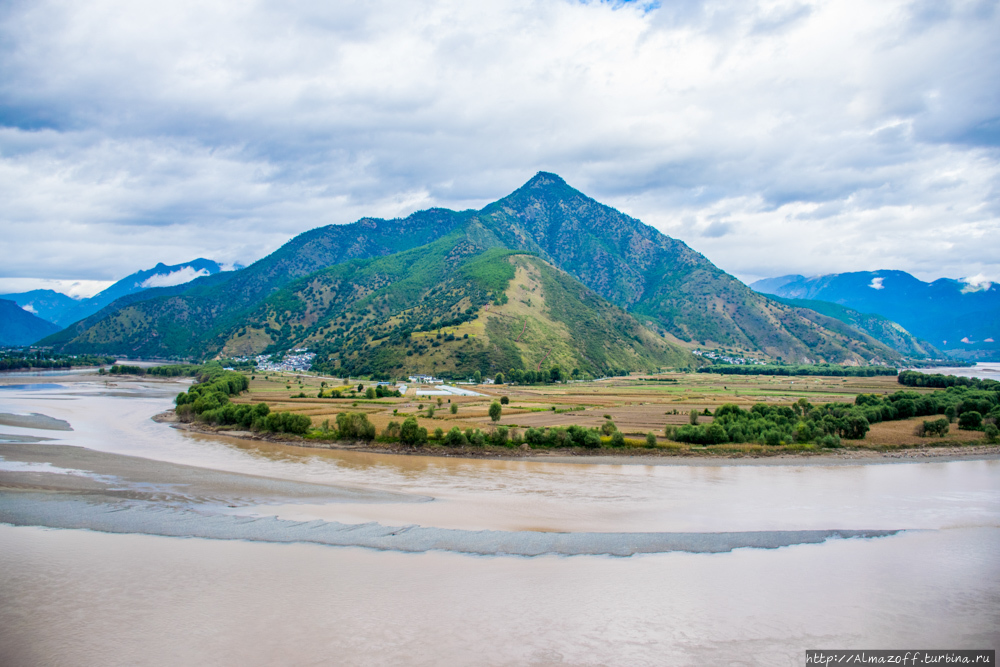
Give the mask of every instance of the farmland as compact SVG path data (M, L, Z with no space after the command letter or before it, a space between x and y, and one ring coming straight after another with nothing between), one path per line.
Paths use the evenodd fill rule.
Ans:
M657 435L657 448L642 450L646 453L764 453L821 451L815 447L791 444L774 447L753 444L700 447L673 442L664 437L664 427L688 425L691 411L698 411L700 424L711 424L712 417L700 413L713 412L722 404L736 404L747 410L755 404L790 405L803 398L813 405L829 403L852 404L858 394L888 395L902 389L894 377L815 377L723 376L683 373L604 379L600 381L529 386L481 385L470 387L484 396L417 396L416 391L431 388L408 386L402 398L364 398L370 382L335 378L271 373L253 376L249 392L233 400L237 403L267 402L272 411L287 411L308 416L316 429L336 422L336 415L346 412L364 413L380 433L393 421L399 423L412 415L433 437L424 450L444 449L433 440L434 431L478 429L488 432L495 427L488 414L490 402L507 397L498 425L509 427L512 434L534 428L579 426L600 427L610 418L631 447L644 446L647 432ZM977 431L959 431L954 423L945 438L917 436L915 430L924 418L875 423L864 440L843 440L846 448L885 449L947 445L982 444L984 435ZM316 398L319 391L339 388L345 398ZM932 389L909 389L928 394Z

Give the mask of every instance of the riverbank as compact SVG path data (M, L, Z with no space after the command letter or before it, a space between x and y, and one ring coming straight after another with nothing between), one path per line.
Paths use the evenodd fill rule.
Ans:
M152 419L159 423L166 423L179 430L206 435L221 435L246 441L257 441L304 448L427 457L509 460L533 460L558 463L629 465L832 465L841 464L848 465L909 462L945 462L967 460L1000 460L1000 445L981 444L960 444L947 440L932 446L906 447L870 447L847 446L836 449L794 449L756 445L735 446L691 447L685 445L651 448L587 449L583 448L535 449L526 444L516 447L452 447L431 443L418 447L389 442L337 441L323 441L282 434L266 434L216 427L178 420L173 410L155 415Z

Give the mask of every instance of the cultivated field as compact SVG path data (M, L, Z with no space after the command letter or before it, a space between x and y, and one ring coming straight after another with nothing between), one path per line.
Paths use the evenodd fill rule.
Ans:
M609 416L626 437L641 438L652 430L663 446L669 442L663 437L663 426L688 424L690 410L713 410L725 403L735 403L747 408L755 403L790 404L804 397L812 403L852 402L858 393L888 394L902 389L894 377L850 378L824 377L723 376L708 374L683 373L608 379L592 382L532 386L482 385L471 387L483 397L417 397L416 390L432 388L409 386L403 398L366 399L363 392L352 394L348 390L372 386L371 382L324 377L305 374L262 373L253 377L249 394L236 398L236 402L267 402L273 410L286 410L309 416L317 428L327 420L333 425L339 412L365 412L380 432L392 421L401 422L412 414L432 434L438 427L446 432L453 427L490 429L488 410L491 401L506 396L510 403L504 406L500 424L519 430L531 427L580 425L590 427L602 425ZM945 439L915 436L915 428L924 418L910 420L874 424L865 441L844 441L849 446L888 448L982 441L982 432L959 431L954 424ZM340 388L348 397L339 399L316 398L320 389ZM760 447L731 445L720 449L742 450ZM701 416L698 423L711 423L711 417ZM458 406L456 415L450 412L451 404ZM429 407L434 407L434 417L427 416Z

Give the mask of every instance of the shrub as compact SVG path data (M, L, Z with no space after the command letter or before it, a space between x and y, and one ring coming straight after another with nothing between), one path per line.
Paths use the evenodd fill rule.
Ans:
M699 414L696 409L690 411L689 418L689 423L692 425L698 425L698 420Z
M782 436L781 432L775 429L767 431L764 435L764 441L766 445L773 446L778 446L782 444Z
M625 440L623 434L619 431L615 430L611 436L610 443L612 447L623 447L625 444Z
M452 415L457 414L458 410L458 407L456 403L452 403L450 407L450 411Z
M400 424L395 421L390 421L386 427L383 431L383 436L387 438L399 438L400 434Z
M376 431L375 427L364 413L339 413L336 418L339 439L365 440L369 441L375 438Z
M434 439L440 441L442 441L444 437L444 433L443 429L439 427L439 428L435 429L434 434Z
M609 419L600 428L602 435L609 436L613 434L618 431L618 430L614 422Z
M504 426L497 426L490 437L491 443L495 446L503 446L507 444L508 440L508 428Z
M993 443L997 443L1000 439L1000 429L998 429L997 425L991 423L984 426L984 436L987 442Z
M947 418L939 418L941 419L930 421L923 421L921 425L918 428L918 435L925 436L932 436L936 435L942 437L949 432L949 423Z
M485 436L482 431L476 429L473 434L471 438L469 438L469 442L473 445L478 446L483 446L486 444L486 440Z
M457 426L450 429L444 440L444 444L451 446L466 446L468 442L467 438Z
M825 448L838 448L842 446L840 439L837 435L829 434L823 436L817 440L817 444Z
M494 400L489 407L489 415L492 421L495 422L499 421L502 415L502 408L500 403Z
M652 432L648 432L645 438L646 446L651 448L656 447L657 443L657 439L656 435Z
M507 396L502 396L500 399L500 403L503 405L508 405L509 403L509 397Z

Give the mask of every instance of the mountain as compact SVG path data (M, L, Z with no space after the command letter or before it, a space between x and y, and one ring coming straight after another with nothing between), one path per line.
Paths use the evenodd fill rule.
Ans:
M899 323L908 331L942 349L949 355L970 360L1000 359L1000 347L996 342L1000 337L1000 286L988 283L974 284L948 279L926 283L901 270L845 273L811 277L792 275L758 281L751 286L755 290L785 298L818 300L835 303L861 312L877 314Z
M939 360L945 358L945 354L927 342L914 336L899 324L877 314L864 313L830 302L815 300L774 297L775 300L793 307L807 309L842 322L886 345L908 358L916 360Z
M683 243L578 192L555 174L541 172L514 193L485 208L476 216L508 246L534 252L575 277L602 296L630 311L638 320L679 341L703 347L722 348L740 355L762 356L790 361L824 361L854 363L884 362L898 363L900 355L871 339L859 335L828 318L824 323L758 294Z
M301 234L269 256L230 276L203 278L169 292L152 290L123 299L47 340L60 349L82 351L111 350L132 355L198 357L310 345L337 363L397 347L414 308L425 325L456 320L479 323L468 340L490 343L489 351L477 363L487 372L516 348L526 366L552 348L544 363L559 357L589 367L645 369L666 358L651 351L647 333L668 346L677 361L677 344L790 361L823 361L843 363L900 363L903 355L835 319L774 301L751 290L681 242L576 191L556 175L541 172L512 194L478 211L426 210L395 220L364 218L353 224L324 226ZM508 251L506 265L539 274L533 285L546 297L520 295L516 278L488 287L495 301L506 295L507 305L480 303L484 284L471 280L463 292L456 281L472 258ZM457 356L440 357L433 342L418 352L408 346L406 371L437 362L438 367L465 367ZM518 340L496 331L522 300L541 305L541 310L521 313L524 335ZM423 256L434 257L446 251L448 273L416 272ZM537 354L522 348L533 322L540 328L567 333L536 340ZM464 305L445 311L426 310L441 298L444 283ZM371 310L362 315L353 300L368 298ZM604 325L621 318L630 333ZM459 344L453 354L474 354L468 343ZM383 295L396 305L374 307ZM322 324L339 312L338 325ZM504 268L491 260L492 271ZM630 365L613 366L627 358Z
M159 263L152 269L136 272L117 282L93 297L81 299L76 299L52 290L34 290L23 293L0 295L0 298L11 300L43 319L63 327L93 314L122 297L154 287L163 287L187 283L196 278L215 274L223 270L215 261L200 258L190 262L169 266Z
M47 336L59 330L58 326L44 320L23 309L14 302L6 299L0 299L0 346L7 346L16 347L30 345Z

